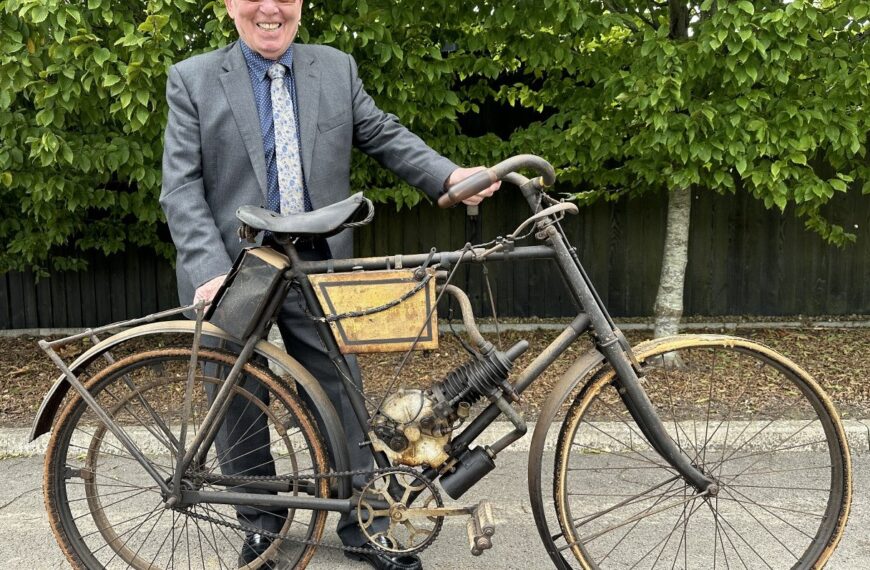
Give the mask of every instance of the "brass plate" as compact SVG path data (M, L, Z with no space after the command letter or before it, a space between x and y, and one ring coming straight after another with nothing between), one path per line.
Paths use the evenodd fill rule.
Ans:
M366 315L341 319L330 323L342 353L364 353L405 351L413 348L419 350L438 348L437 311L433 311L430 319L426 319L435 302L435 279L431 278L425 287L398 305L382 311ZM419 284L413 275L413 270L392 270L310 275L309 277L324 312L328 316L377 307L399 298ZM412 344L418 333L422 333L417 344Z

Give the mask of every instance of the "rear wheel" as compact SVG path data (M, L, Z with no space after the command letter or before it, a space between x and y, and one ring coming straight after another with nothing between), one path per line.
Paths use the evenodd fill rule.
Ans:
M579 568L810 568L825 564L845 529L851 494L851 466L843 426L827 395L807 373L784 357L759 344L741 339L710 335L667 339L638 354L645 374L640 380L672 440L696 465L719 484L717 495L701 495L652 449L624 405L613 370L608 367L596 374L576 397L562 425L557 449L554 488L563 551L569 550Z
M77 394L68 401L55 426L45 457L45 496L51 527L73 567L102 568L236 568L247 532L276 533L287 539L274 541L264 558L278 559L280 568L305 568L316 547L298 542L320 540L326 518L326 512L297 510L279 512L248 506L240 518L232 505L196 503L167 509L158 485ZM202 465L192 466L183 477L184 488L197 491L256 492L284 495L328 496L328 479L311 477L328 471L328 459L315 422L297 394L272 373L248 363L243 381L233 390L235 417L225 417L222 426L226 443L219 449L213 443ZM190 349L170 349L132 355L100 371L87 383L90 392L113 419L129 434L164 479L170 481L176 463L190 359ZM192 396L187 445L191 444L209 407L209 402L235 361L234 355L201 349ZM257 568L263 565L259 559L244 568Z

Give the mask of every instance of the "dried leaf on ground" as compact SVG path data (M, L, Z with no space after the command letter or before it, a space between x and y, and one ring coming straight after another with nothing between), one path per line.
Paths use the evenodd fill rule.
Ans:
M870 361L863 357L870 345L870 329L807 329L778 329L740 330L741 335L761 342L781 352L805 368L824 386L845 418L870 418ZM37 345L38 338L27 336L0 337L0 370L4 371L0 377L0 426L24 426L30 424L44 395L59 375L58 371ZM444 334L438 350L416 353L410 358L398 379L397 386L425 388L468 360L469 356L451 334ZM574 345L539 378L523 396L521 407L528 419L534 419L558 379L578 355L591 345L584 339ZM359 357L368 393L379 395L392 383L401 354L373 354ZM530 347L515 365L515 370L521 370L558 335L559 331L503 331L500 337L503 349L522 339L529 341ZM650 334L633 332L628 335L632 343L646 339ZM496 342L495 335L486 335L492 342Z

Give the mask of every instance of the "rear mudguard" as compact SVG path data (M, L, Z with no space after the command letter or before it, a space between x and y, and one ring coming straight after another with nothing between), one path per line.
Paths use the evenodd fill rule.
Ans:
M295 381L299 389L306 393L321 416L323 425L327 433L321 434L327 443L336 471L350 471L345 434L339 417L334 407L315 377L297 361L278 347L262 339L255 347L254 351ZM69 367L74 375L85 369L94 361L121 344L136 338L169 334L190 334L192 339L196 322L184 320L156 322L132 328L102 340L78 357ZM31 429L30 441L50 431L57 413L71 386L62 374L44 397ZM209 323L203 323L202 334L241 344L239 340ZM349 493L349 478L341 478L348 486L347 493Z

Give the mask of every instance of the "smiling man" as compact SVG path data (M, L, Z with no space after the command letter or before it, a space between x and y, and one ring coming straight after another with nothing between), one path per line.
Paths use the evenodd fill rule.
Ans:
M177 252L177 275L180 301L185 305L196 299L211 300L242 247L236 233L235 209L244 204L266 204L276 212L289 213L314 210L348 197L351 147L355 146L434 199L446 189L480 168L462 169L427 146L423 141L400 124L395 116L380 111L364 88L352 57L330 47L294 44L303 11L303 0L225 0L227 11L234 22L240 39L224 48L182 61L170 69L166 91L170 112L165 133L161 201ZM293 292L284 303L277 322L289 354L302 363L320 382L344 420L352 469L371 468L371 451L360 446L365 436L353 416L339 376L322 347L312 323L301 309ZM215 442L225 461L221 466L226 474L266 475L273 466L268 448L246 449L245 443L222 433ZM388 556L367 544L355 521L345 516L339 524L339 535L345 544L367 548L352 555L378 568L413 569L422 567L417 556ZM326 240L312 240L297 245L305 259L351 256L353 235L347 231ZM238 517L246 526L273 532L282 526L282 514L239 509ZM270 546L268 535L251 531L239 551L240 566L254 560ZM231 408L228 417L244 422L263 421ZM497 189L496 185L465 202L474 204ZM355 361L349 358L356 384L362 386Z
M240 37L252 50L267 59L278 60L286 51L296 36L301 16L302 2L293 0L276 1L269 7L266 2L251 0L227 0L226 5L229 15L233 19Z

